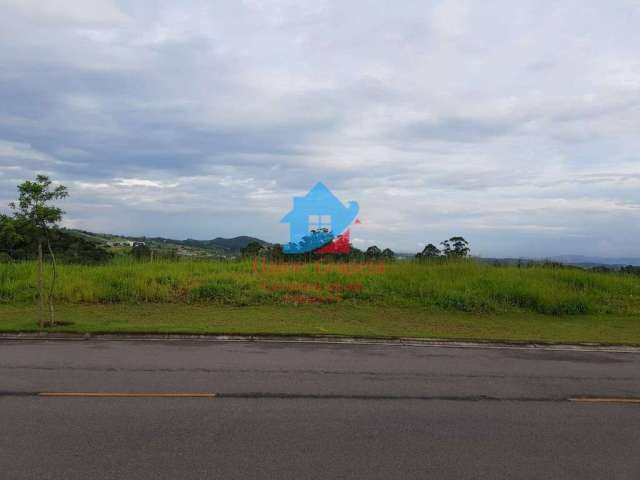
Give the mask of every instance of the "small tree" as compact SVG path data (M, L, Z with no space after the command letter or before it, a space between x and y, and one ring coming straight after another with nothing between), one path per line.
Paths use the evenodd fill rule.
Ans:
M426 245L422 251L415 256L418 258L434 258L440 256L441 252L436 246L430 243Z
M382 253L380 249L377 246L373 245L375 246L368 247L366 251L365 252L365 257L368 259L379 259Z
M349 251L346 256L347 261L358 261L363 259L364 253L359 249L355 247L351 244L349 244Z
M260 253L270 260L280 260L284 258L283 248L281 244L277 243L263 249Z
M137 260L152 260L152 251L145 243L138 242L132 247L131 251L131 255Z
M385 248L381 253L382 258L383 258L387 260L391 260L395 258L395 254L391 249L387 248Z
M39 322L40 328L44 328L45 308L44 277L43 244L47 246L52 262L52 278L48 296L50 326L54 324L54 316L53 297L57 273L55 256L50 243L51 231L57 229L64 213L61 209L51 205L50 201L62 199L68 196L67 188L63 184L51 189L52 183L48 176L38 174L35 181L26 181L18 185L19 197L17 203L12 201L9 205L14 211L14 218L23 225L36 240L38 259L38 290L40 309L40 315Z
M259 255L263 249L263 246L259 242L255 241L251 241L245 247L241 249L241 257L254 257Z
M0 215L0 253L2 250L6 251L6 255L11 259L14 248L24 241L24 238L19 231L16 224L17 222L9 216L4 215Z
M470 252L469 244L463 237L459 236L454 236L449 239L442 242L444 255L448 257L466 257Z

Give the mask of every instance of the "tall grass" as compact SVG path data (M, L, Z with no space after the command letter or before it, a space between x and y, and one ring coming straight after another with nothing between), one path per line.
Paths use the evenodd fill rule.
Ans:
M240 306L271 304L332 303L340 302L371 305L409 306L483 313L523 311L554 315L598 313L603 314L640 314L640 279L626 274L593 272L577 269L536 266L523 268L515 266L497 267L470 260L432 263L399 262L386 264L383 269L378 267L347 267L343 264L289 266L258 269L250 261L238 262L187 260L138 263L119 258L109 264L93 266L65 264L59 266L59 279L54 301L65 304L120 303L202 303ZM0 303L30 304L36 300L36 267L34 262L0 263Z

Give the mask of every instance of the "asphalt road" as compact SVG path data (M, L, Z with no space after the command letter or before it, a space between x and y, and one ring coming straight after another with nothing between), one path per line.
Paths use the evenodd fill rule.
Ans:
M324 479L347 478L385 479L640 479L640 404L574 402L570 398L640 398L640 353L621 353L409 346L255 343L99 341L0 341L0 479ZM39 397L40 392L216 393L217 397L187 398Z

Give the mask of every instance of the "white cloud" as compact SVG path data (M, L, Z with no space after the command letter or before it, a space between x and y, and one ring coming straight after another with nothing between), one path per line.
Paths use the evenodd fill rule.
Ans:
M139 187L158 188L162 189L169 188L174 188L179 184L175 183L169 183L145 179L131 178L127 178L125 179L117 179L114 184L117 186L128 187Z
M457 36L464 34L468 28L468 22L470 13L470 9L465 0L441 0L436 6L433 11L432 24L436 30L446 35Z

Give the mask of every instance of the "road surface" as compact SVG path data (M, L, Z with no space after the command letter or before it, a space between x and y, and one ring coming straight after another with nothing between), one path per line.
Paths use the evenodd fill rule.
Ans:
M621 403L640 396L640 353L627 353L383 345L178 341L0 341L0 479L334 479L341 478L392 479L640 479L640 403ZM209 396L147 397L46 396L40 394L200 394Z

